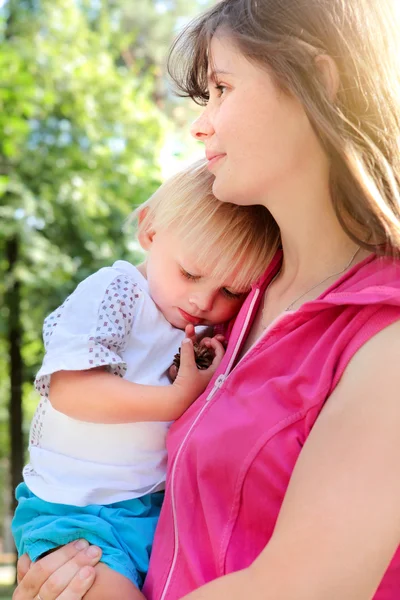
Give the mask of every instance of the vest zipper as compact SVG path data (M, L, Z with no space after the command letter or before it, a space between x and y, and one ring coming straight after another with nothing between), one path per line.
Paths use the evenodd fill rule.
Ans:
M214 383L214 385L211 391L206 398L206 403L208 403L219 389L221 388L226 377L226 375L224 374L220 374L216 379Z
M210 401L222 386L230 371L248 326L255 304L260 293L260 289L256 289L248 310L245 321L225 372L217 377L215 381L212 389L206 398L204 406L202 407L186 434L177 452L171 472L171 502L173 518L174 538L174 553L172 563L164 587L160 600L165 600L166 595L171 581L177 560L179 545L179 536L177 520L175 493L175 477L177 464L185 444L191 433L191 432Z

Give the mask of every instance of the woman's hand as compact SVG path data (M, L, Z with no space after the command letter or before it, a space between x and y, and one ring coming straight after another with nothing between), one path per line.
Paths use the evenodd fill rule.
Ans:
M101 550L95 546L91 546L84 540L78 540L56 550L33 564L25 554L20 558L17 565L17 573L18 585L11 600L81 600L92 585L95 578L95 571L94 567L99 561L101 557Z

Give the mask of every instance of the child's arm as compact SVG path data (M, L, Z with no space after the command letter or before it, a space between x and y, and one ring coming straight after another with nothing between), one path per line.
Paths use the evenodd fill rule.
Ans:
M120 423L144 421L170 421L179 418L183 413L205 389L222 359L224 352L222 344L214 338L212 344L215 351L215 357L211 366L206 370L200 371L196 368L190 368L190 377L178 377L175 384L164 386L153 386L133 383L112 374L101 368L79 371L58 371L51 376L50 391L50 401L55 409L73 418L94 423ZM192 342L186 338L183 343L182 351L190 365L194 361Z

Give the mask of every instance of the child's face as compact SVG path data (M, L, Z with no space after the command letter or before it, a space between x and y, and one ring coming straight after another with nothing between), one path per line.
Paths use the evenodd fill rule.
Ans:
M236 315L245 297L247 290L240 290L231 288L232 273L228 273L224 280L217 280L209 276L206 266L196 264L195 258L186 244L181 243L178 236L168 231L161 230L146 236L140 240L144 248L148 253L146 261L141 269L148 281L151 296L167 320L175 327L183 330L189 323L195 326L202 325L211 325L226 322Z

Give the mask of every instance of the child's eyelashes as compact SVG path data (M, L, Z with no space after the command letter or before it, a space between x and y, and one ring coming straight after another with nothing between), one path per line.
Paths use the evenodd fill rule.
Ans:
M239 299L243 297L244 293L242 292L233 292L226 288L221 288L221 293L226 297L230 299Z
M194 275L185 270L186 269L181 268L181 273L186 279L195 281L200 279L200 276Z
M236 300L242 298L245 292L234 292L225 287L220 288L220 293L225 297L229 299ZM201 280L201 275L195 275L189 272L182 267L180 267L181 275L186 279L190 281L197 282Z

